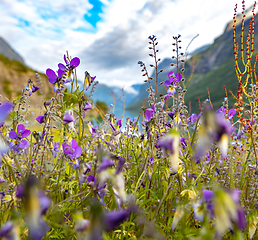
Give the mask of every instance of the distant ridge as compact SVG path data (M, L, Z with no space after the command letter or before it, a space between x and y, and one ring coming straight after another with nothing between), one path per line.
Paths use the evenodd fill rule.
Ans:
M13 49L4 39L0 37L0 54L1 54L12 60L15 60L23 64L25 64L25 63L22 57L17 53Z

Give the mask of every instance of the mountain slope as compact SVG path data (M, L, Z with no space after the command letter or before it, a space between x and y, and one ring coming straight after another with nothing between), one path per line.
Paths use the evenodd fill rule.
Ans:
M0 54L1 54L12 60L15 60L25 65L25 63L23 59L20 55L16 53L14 49L2 38L0 36Z

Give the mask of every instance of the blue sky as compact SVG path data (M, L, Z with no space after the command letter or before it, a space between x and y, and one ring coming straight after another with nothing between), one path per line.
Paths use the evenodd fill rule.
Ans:
M224 31L226 23L232 20L235 3L239 4L238 8L241 12L241 0L144 0L51 0L0 0L0 13L1 19L0 34L24 59L27 64L38 71L43 72L48 68L57 69L57 64L63 61L63 55L67 50L72 57L78 56L81 60L81 64L78 70L78 75L82 80L85 70L102 82L110 85L123 86L128 86L135 83L140 83L144 80L137 62L141 60L148 64L152 61L148 56L148 36L153 34L157 36L159 42L158 49L160 50L159 57L163 59L172 56L172 36L182 34L182 49L186 48L191 39L197 34L199 35L190 46L189 51L210 43ZM253 0L247 0L245 6L249 7L253 4Z

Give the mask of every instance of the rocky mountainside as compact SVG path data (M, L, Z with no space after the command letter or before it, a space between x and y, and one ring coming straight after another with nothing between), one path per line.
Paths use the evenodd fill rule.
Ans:
M26 66L22 57L12 49L8 43L1 38L0 39L0 90L1 97L2 102L5 98L12 99L18 97L21 93L23 89L27 86L29 78L34 82L34 84L41 88L39 89L41 90L31 95L30 102L30 106L36 106L39 102L49 98L52 96L52 90L53 86L50 84L46 75L41 73L38 74L39 78L38 77L36 81L36 74L37 72L30 68Z
M15 52L11 46L2 38L0 36L0 54L4 55L5 56L11 60L15 60L25 65L25 63L23 59L19 54Z

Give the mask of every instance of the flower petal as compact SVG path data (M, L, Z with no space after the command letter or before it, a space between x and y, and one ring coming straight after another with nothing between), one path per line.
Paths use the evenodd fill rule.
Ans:
M65 54L64 56L64 60L66 64L68 64L67 59Z
M213 191L204 189L203 192L203 196L205 201L207 202L212 200L214 192L213 194Z
M153 109L146 109L145 111L145 115L144 113L146 121L148 121L149 122L154 115L154 113Z
M58 64L59 70L60 70L64 71L66 68L66 66L64 64L60 63Z
M63 74L63 70L59 69L58 72L58 78L62 78Z
M169 87L170 84L171 86L171 81L170 80L166 80L164 83L165 86L168 87Z
M73 58L70 62L70 66L73 66L71 67L76 68L80 63L80 59L77 57Z
M72 141L72 148L75 149L78 147L78 144L74 138Z
M63 124L67 124L71 122L74 122L75 120L72 115L73 114L67 113L66 113L63 118Z
M25 130L25 126L23 124L19 124L17 127L17 133L19 136L19 133L24 131Z
M40 124L44 123L44 116L38 116L36 119Z
M51 69L49 67L46 71L46 75L51 79L56 79L57 77L56 73Z
M25 138L30 135L31 131L27 129L25 129L21 134L21 138Z
M7 102L3 103L0 107L0 122L4 121L8 114L12 109L13 108L13 104L9 102Z
M78 146L79 147L76 147L74 154L75 159L76 159L80 157L82 152L82 148Z
M16 132L14 131L12 131L9 133L9 137L13 140L17 139L18 136Z

